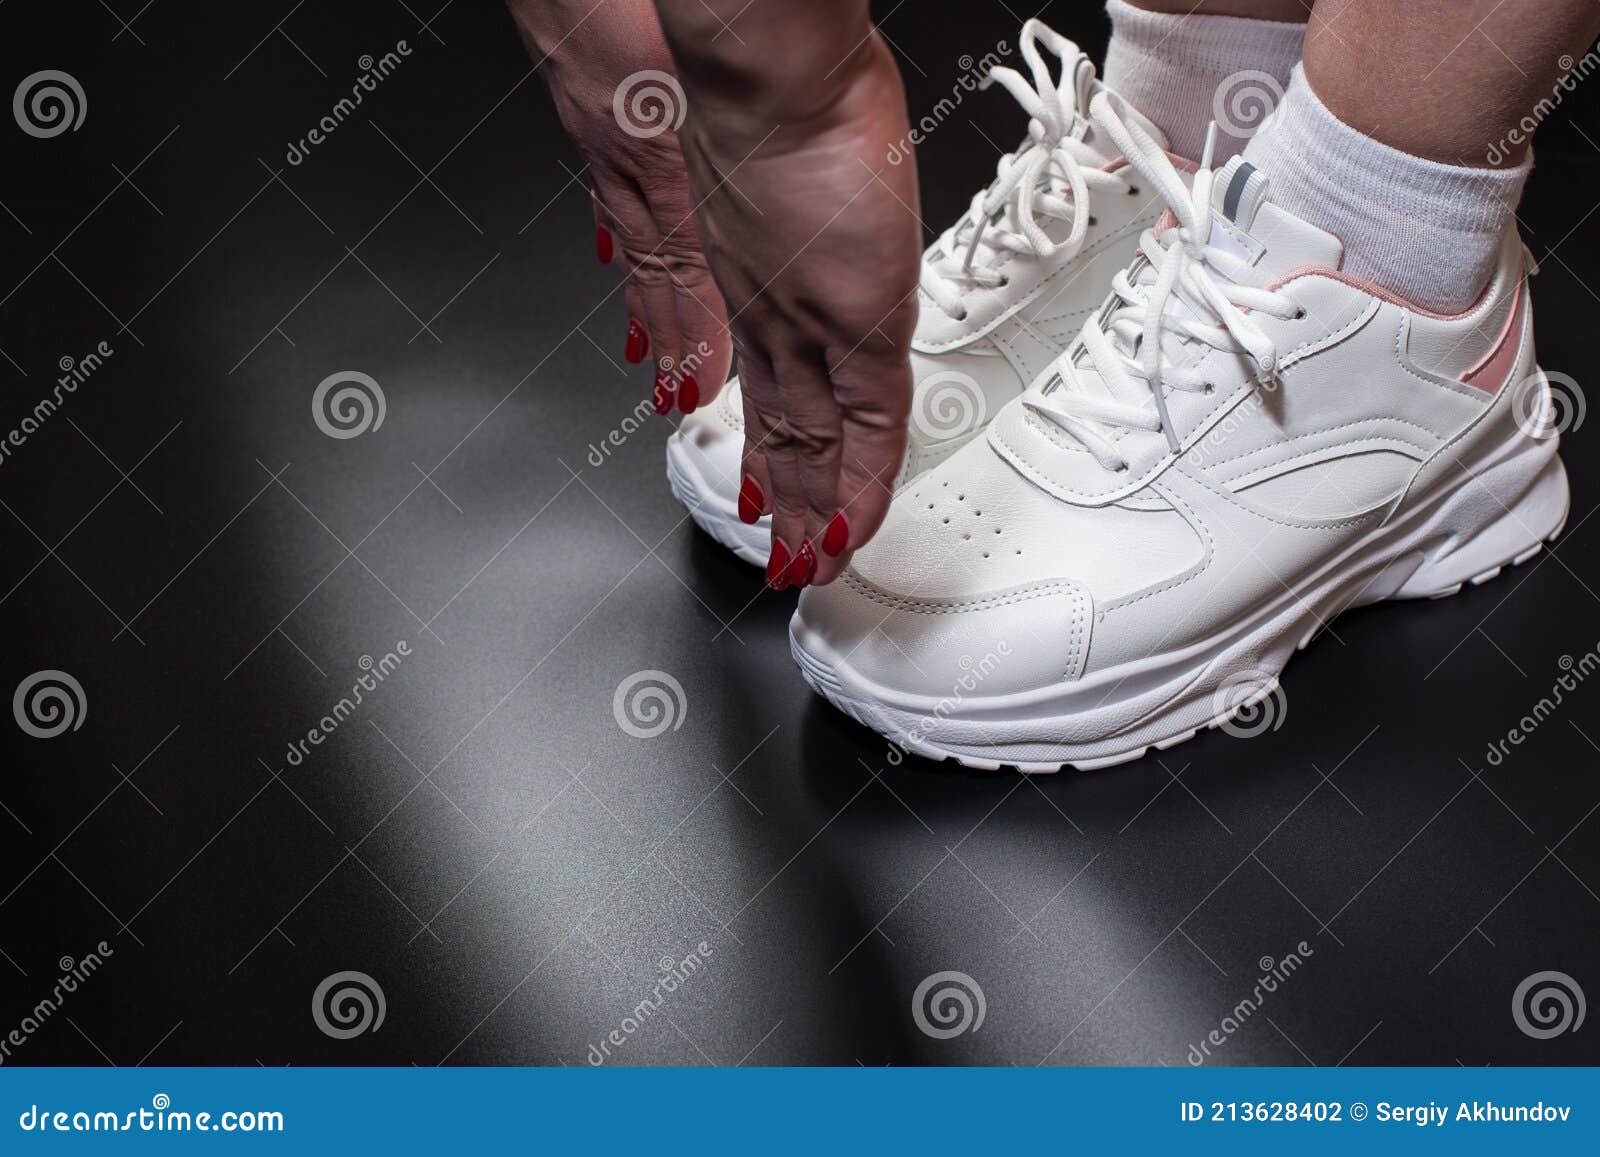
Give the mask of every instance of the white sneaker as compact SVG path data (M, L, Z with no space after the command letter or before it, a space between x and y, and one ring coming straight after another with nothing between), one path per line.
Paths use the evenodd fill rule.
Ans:
M832 585L804 591L791 624L791 648L809 684L848 713L913 752L983 768L1095 768L1133 759L1234 719L1273 692L1286 661L1340 611L1377 600L1445 596L1531 557L1565 525L1570 497L1552 426L1550 389L1535 361L1523 246L1512 232L1481 302L1457 318L1435 316L1340 274L1342 243L1270 203L1267 177L1239 158L1186 186L1150 138L1097 96L1092 113L1170 209L1078 342L977 441L899 494L881 531Z
M1141 231L1153 223L1163 206L1085 117L1090 99L1102 89L1092 63L1074 44L1035 19L1023 27L1019 47L1033 74L1032 85L1011 68L995 68L989 75L1014 95L1030 116L1029 137L1017 152L1001 158L994 182L974 197L968 212L925 252L919 295L920 312L911 358L916 387L906 457L896 488L942 461L984 429L988 421L1061 353L1103 299L1108 279L1132 258ZM699 526L750 564L765 565L770 551L770 518L745 506L751 521L740 520L741 456L744 440L742 398L735 378L711 405L686 417L667 445L667 468L672 489ZM1039 50L1042 46L1061 59L1060 78L1054 77Z

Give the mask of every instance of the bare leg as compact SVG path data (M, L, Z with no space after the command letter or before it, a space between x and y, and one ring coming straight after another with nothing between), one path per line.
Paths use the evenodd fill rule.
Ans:
M1502 260L1531 162L1527 138L1565 91L1556 83L1600 28L1600 7L1586 0L1317 0L1306 43L1303 74L1297 72L1277 114L1251 142L1245 156L1270 177L1275 202L1343 240L1345 269L1424 309L1453 315L1470 307Z
M1304 53L1305 71L1313 89L1337 117L1358 131L1405 152L1446 163L1508 168L1520 164L1529 150L1523 119L1540 117L1559 80L1600 34L1600 4L1583 0L1316 0Z

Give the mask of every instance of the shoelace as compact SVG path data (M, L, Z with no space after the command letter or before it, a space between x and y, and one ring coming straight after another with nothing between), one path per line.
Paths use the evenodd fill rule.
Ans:
M1030 117L1028 144L999 160L995 180L974 197L967 212L933 244L922 267L921 288L955 321L967 316L961 297L968 287L996 288L1006 284L1006 276L985 266L1004 251L1049 258L1063 251L1075 255L1084 244L1089 223L1090 186L1123 188L1125 180L1102 170L1100 156L1076 135L1087 123L1077 107L1076 68L1081 54L1077 46L1034 18L1024 23L1019 49L1034 75L1032 85L1013 68L994 67L987 76L1010 92ZM1070 234L1061 242L1053 241L1039 221L1041 216L1070 223ZM1038 49L1041 40L1063 63L1061 80L1054 78ZM1053 177L1066 185L1066 197L1055 191Z
M1163 336L1170 334L1250 357L1258 382L1271 381L1278 371L1278 353L1273 341L1245 310L1280 318L1296 316L1299 307L1284 294L1242 284L1249 268L1243 260L1210 244L1213 224L1211 144L1190 190L1158 143L1139 126L1122 119L1105 91L1090 102L1093 120L1118 146L1129 163L1163 198L1177 223L1160 233L1148 228L1141 237L1141 257L1113 279L1114 307L1084 323L1079 342L1055 363L1060 387L1023 399L1029 409L1066 430L1092 454L1104 469L1121 472L1129 467L1114 437L1119 428L1163 432L1174 455L1182 448L1168 412L1166 390L1210 393L1215 386L1193 366L1173 366L1164 357ZM1107 398L1081 391L1079 378L1083 356L1107 387Z

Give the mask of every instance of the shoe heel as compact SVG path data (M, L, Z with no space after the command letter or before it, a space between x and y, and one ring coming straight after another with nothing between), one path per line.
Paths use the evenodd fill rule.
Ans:
M1528 449L1470 478L1431 516L1420 540L1421 562L1388 598L1441 598L1458 592L1465 585L1478 585L1497 576L1503 568L1529 560L1564 528L1571 502L1566 470L1552 445L1534 442Z

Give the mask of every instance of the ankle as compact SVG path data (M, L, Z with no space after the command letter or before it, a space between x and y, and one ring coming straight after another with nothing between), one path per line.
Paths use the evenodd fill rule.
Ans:
M1406 153L1363 134L1336 118L1312 89L1302 70L1297 69L1278 111L1245 150L1247 158L1271 178L1271 199L1283 208L1339 237L1345 246L1343 269L1427 310L1453 315L1471 307L1492 274L1507 230L1514 227L1516 209L1532 159L1513 169L1473 168L1445 163Z

